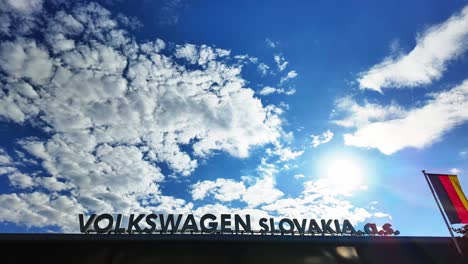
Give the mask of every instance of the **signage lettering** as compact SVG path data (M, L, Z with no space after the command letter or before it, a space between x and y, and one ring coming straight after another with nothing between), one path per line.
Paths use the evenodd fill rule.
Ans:
M275 234L298 234L302 235L306 234L317 235L379 235L384 236L400 234L398 230L393 230L391 224L384 224L379 231L377 225L370 223L365 225L363 231L357 231L348 219L341 221L337 219L320 219L320 226L316 219L295 219L283 218L278 221L273 218L259 218L258 223L260 230L253 230L250 215L222 214L218 217L212 214L206 214L196 218L193 214L131 214L127 217L128 221L124 225L124 216L121 214L117 214L115 220L113 215L109 214L91 214L86 218L84 214L79 214L79 225L81 233L94 233L103 234L116 233L114 234L133 233L147 234L160 233L200 233L204 234L217 233L255 233L264 234L268 233Z

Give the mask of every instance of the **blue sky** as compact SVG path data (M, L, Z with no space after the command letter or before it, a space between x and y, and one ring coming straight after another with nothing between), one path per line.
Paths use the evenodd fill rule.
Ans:
M467 77L468 9L466 1L401 1L348 3L329 1L188 1L184 0L73 2L58 0L1 0L0 5L0 80L0 205L0 232L77 232L79 213L192 213L196 214L233 212L258 217L347 218L359 228L366 223L392 223L403 235L444 236L449 235L420 170L458 174L462 187L467 191L468 129L468 84Z

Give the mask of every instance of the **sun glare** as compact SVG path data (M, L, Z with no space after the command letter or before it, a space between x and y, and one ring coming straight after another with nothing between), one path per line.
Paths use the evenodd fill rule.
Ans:
M351 158L345 157L340 158L334 158L325 163L325 166L323 178L327 180L332 188L336 188L337 191L342 192L346 192L365 188L364 181L366 172L365 167L358 159Z

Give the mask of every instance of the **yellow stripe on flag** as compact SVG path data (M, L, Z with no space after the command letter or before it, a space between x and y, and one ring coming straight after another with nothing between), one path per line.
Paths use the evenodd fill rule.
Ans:
M457 194L464 206L467 211L468 209L468 201L461 188L460 184L456 175L453 175L449 176L450 180L452 183L454 188L457 193Z

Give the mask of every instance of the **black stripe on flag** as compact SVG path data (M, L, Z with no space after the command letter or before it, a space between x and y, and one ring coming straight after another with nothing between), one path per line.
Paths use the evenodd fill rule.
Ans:
M441 203L448 218L450 223L453 224L461 223L461 222L460 218L459 218L455 208L452 203L448 195L448 194L440 181L439 176L440 175L434 174L427 174L430 181L437 195L439 200Z

